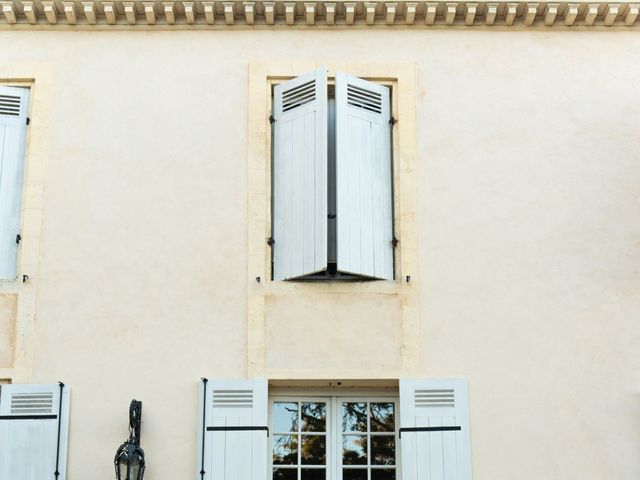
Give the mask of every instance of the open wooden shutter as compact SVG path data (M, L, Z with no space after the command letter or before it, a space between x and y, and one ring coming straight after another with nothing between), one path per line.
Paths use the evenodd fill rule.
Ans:
M467 382L463 380L409 380L401 379L400 384L400 414L402 465L402 480L409 480L471 480L470 434L469 429L468 396Z
M274 92L273 199L273 246L274 280L280 280L294 278L318 272L327 268L327 70L324 68L275 86Z
M66 465L69 410L69 395L68 388L57 385L15 385L2 385L0 392L0 479L38 480L55 479L56 468L59 473L58 480L64 480L66 476ZM58 434L60 439L58 449Z
M389 280L393 279L393 241L390 100L388 87L370 82L338 72L336 78L336 165L337 189L337 269L342 272Z
M199 419L205 419L199 436L197 480L265 480L267 473L269 442L267 407L267 380L213 380L203 383L202 399ZM204 450L204 462L201 456Z
M20 225L20 210L22 193L24 156L25 151L29 89L23 88L0 86L0 279L11 279L16 277L17 245L17 237Z

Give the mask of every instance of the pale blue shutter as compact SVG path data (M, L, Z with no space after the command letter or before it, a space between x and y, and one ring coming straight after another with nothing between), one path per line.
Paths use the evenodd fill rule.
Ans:
M290 279L322 271L327 268L327 69L318 70L275 86L273 115L274 119L273 198L273 242L274 280Z
M370 82L339 72L336 76L336 137L337 269L342 272L389 280L394 278L391 152L391 119L389 93L388 87Z
M16 277L17 265L17 243L16 238L19 233L20 223L20 210L21 204L26 136L29 89L23 88L0 86L0 279L12 279Z
M268 467L269 436L266 428L268 424L267 405L267 380L243 380L211 380L203 383L200 406L199 420L204 419L198 438L198 459L196 480L266 480ZM201 457L204 450L204 461Z
M400 412L402 471L402 480L471 480L471 468L468 393L467 381L463 380L424 380L400 379Z
M61 399L59 385L32 385L12 384L2 386L0 390L0 479L33 480L55 479L56 465L59 473L58 480L66 479L66 463L69 414L69 391L67 387L63 387ZM58 450L58 433L60 429L60 449Z

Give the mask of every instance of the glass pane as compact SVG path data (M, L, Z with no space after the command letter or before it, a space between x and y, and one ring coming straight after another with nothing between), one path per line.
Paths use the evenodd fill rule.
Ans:
M367 469L343 469L343 480L367 480Z
M302 431L311 432L326 432L326 403L303 403L301 407Z
M297 468L286 469L280 468L275 468L273 471L273 480L297 480Z
M343 435L343 465L367 465L367 435Z
M383 435L377 436L371 435L371 447L372 465L395 465L395 437L390 435Z
M277 433L294 432L298 430L298 404L294 402L274 402L272 411L273 415L273 431Z
M367 430L367 403L343 403L343 432L359 431L363 432Z
M326 473L325 469L301 469L302 476L302 480L326 480Z
M297 464L297 435L274 435L273 440L273 464Z
M301 463L308 465L326 465L326 437L319 435L302 435L301 458Z
M395 432L394 417L394 403L370 403L370 420L371 424L370 429L373 432Z
M395 469L371 469L371 480L395 480L396 478Z

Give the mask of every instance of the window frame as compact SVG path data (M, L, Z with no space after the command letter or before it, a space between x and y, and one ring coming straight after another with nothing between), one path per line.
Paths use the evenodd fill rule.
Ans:
M342 447L342 428L341 403L377 403L394 403L394 420L395 462L394 466L385 468L394 468L396 472L396 480L401 480L402 473L399 431L400 425L400 400L399 393L369 391L365 392L350 391L340 392L294 392L289 393L279 392L270 393L268 399L268 423L270 434L268 454L269 458L267 474L267 480L273 480L273 469L280 466L273 464L273 441L277 433L273 428L273 404L277 402L326 402L327 406L326 451L326 480L342 480L342 459L341 455ZM368 440L368 454L367 465L360 466L368 472L371 468L370 445ZM369 440L372 433L368 430L366 434ZM299 470L302 465L298 465L291 469ZM385 469L383 465L378 469Z

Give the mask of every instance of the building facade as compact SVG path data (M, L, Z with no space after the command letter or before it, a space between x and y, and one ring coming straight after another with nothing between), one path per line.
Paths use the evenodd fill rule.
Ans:
M0 0L0 113L2 137L0 190L0 478L113 479L113 453L127 435L127 408L132 397L143 402L142 444L148 464L144 479L258 480L507 479L640 479L640 216L640 23L637 3L425 2L105 2Z

